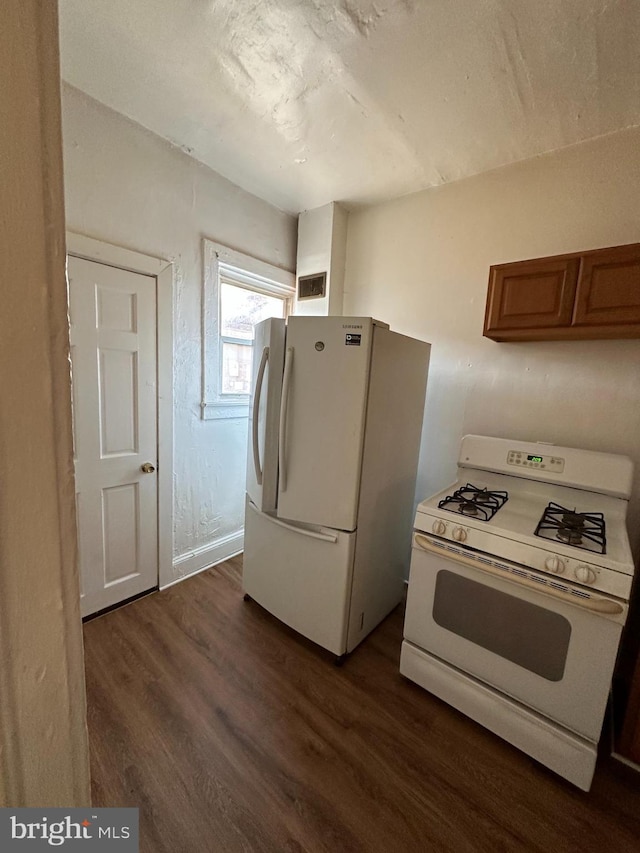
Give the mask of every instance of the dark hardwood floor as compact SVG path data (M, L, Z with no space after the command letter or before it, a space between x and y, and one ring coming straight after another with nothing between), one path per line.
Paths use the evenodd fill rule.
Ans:
M402 629L400 607L337 669L331 656L292 633L254 603L243 601L240 580L239 558L85 624L86 663L94 806L139 806L142 853L194 853L214 851L454 851L640 851L640 780L633 772L611 760L600 761L591 793L584 794L399 675L398 666Z

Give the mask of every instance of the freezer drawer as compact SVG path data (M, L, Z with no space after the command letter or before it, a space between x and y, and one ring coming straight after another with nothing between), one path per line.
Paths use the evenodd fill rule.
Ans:
M245 524L245 543L243 577L243 588L248 595L280 620L312 641L337 655L346 653L347 627L356 534L315 527L307 527L286 523L260 512L251 501L247 498Z

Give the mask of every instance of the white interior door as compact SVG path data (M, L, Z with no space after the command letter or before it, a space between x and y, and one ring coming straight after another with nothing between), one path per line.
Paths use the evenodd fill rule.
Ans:
M68 263L73 389L74 437L82 615L88 615L158 586L157 507L156 285L156 278L69 256Z

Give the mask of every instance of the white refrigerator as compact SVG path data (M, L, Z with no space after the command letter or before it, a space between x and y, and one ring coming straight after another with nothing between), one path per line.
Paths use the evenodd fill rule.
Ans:
M265 320L255 328L252 401L250 410L243 585L245 594L290 627L336 655L339 663L401 600L409 563L414 496L430 350L430 344L392 332L387 325L366 317L301 317Z

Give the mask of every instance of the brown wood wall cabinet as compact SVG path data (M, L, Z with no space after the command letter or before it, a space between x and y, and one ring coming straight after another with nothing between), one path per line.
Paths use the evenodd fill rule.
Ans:
M640 338L640 243L492 266L490 270L484 332L485 336L498 341L584 340L589 339Z

